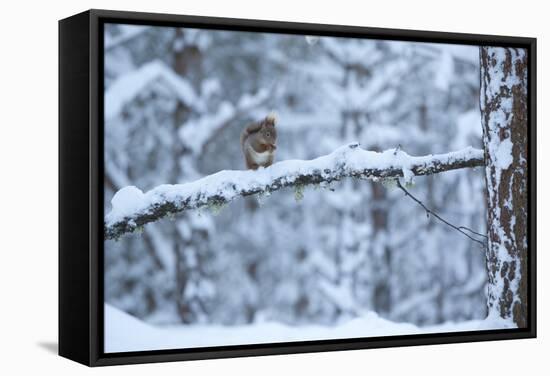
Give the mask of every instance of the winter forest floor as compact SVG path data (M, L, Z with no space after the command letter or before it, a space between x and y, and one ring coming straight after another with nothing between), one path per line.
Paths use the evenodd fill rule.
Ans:
M258 322L250 325L232 326L212 325L152 326L108 304L105 304L105 353L216 346L318 340L418 334L515 328L514 323L498 318L489 317L484 320L473 320L456 323L450 322L432 326L418 327L409 323L397 323L382 318L373 312L366 313L363 317L352 319L335 326L305 325L301 326L289 326L275 322Z

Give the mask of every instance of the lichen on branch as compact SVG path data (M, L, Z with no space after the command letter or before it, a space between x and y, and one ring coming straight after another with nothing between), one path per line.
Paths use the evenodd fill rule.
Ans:
M145 193L133 186L123 188L116 193L111 201L113 209L105 216L104 231L104 240L116 239L125 234L133 232L149 223L186 210L225 205L237 198L257 194L268 194L286 187L302 187L307 185L326 184L349 177L364 179L394 178L401 177L411 180L414 176L429 175L451 170L484 166L484 152L470 147L459 151L444 154L415 157L397 149L380 152L368 151L360 148L358 142L342 146L331 153L312 160L287 160L276 163L269 167L253 171L234 171L224 170L189 183L172 185L161 185Z

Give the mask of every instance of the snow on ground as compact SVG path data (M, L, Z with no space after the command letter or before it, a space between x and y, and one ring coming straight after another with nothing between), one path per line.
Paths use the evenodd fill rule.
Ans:
M174 326L152 326L108 304L105 304L105 353L120 352L203 347L231 345L336 339L418 334L515 328L514 324L510 321L499 318L490 317L484 320L475 320L456 323L447 323L421 328L409 323L395 323L382 318L373 312L368 312L359 318L352 319L335 326L306 325L288 326L281 323L264 321L249 325L233 326L212 325Z

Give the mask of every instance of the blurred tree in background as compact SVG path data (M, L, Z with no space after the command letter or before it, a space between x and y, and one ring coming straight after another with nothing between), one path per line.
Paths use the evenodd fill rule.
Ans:
M482 132L479 108L479 60L477 47L371 40L106 24L105 31L105 212L109 211L112 194L124 186L134 185L145 191L161 184L185 183L220 170L244 168L238 137L243 126L275 109L278 115L278 160L315 158L353 140L370 150L384 150L399 146L410 154L443 153L469 146L482 148ZM269 319L291 324L310 323L330 324L371 311L393 320L424 325L486 317L486 278L485 255L480 246L448 228L432 222L418 206L404 198L402 192L376 182L348 180L336 184L334 191L306 189L302 199L293 191L277 191L269 197L239 199L218 213L195 211L147 225L143 233L105 242L105 301L151 323L221 323L229 325ZM469 169L416 178L415 194L446 218L485 233L486 220L484 172Z

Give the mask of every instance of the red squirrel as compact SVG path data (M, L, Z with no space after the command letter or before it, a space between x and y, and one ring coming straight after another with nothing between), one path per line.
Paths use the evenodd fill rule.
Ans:
M260 166L267 167L273 163L276 147L277 133L275 126L276 119L275 115L271 114L261 121L249 124L242 132L240 138L241 147L245 158L245 164L248 169L257 170Z

